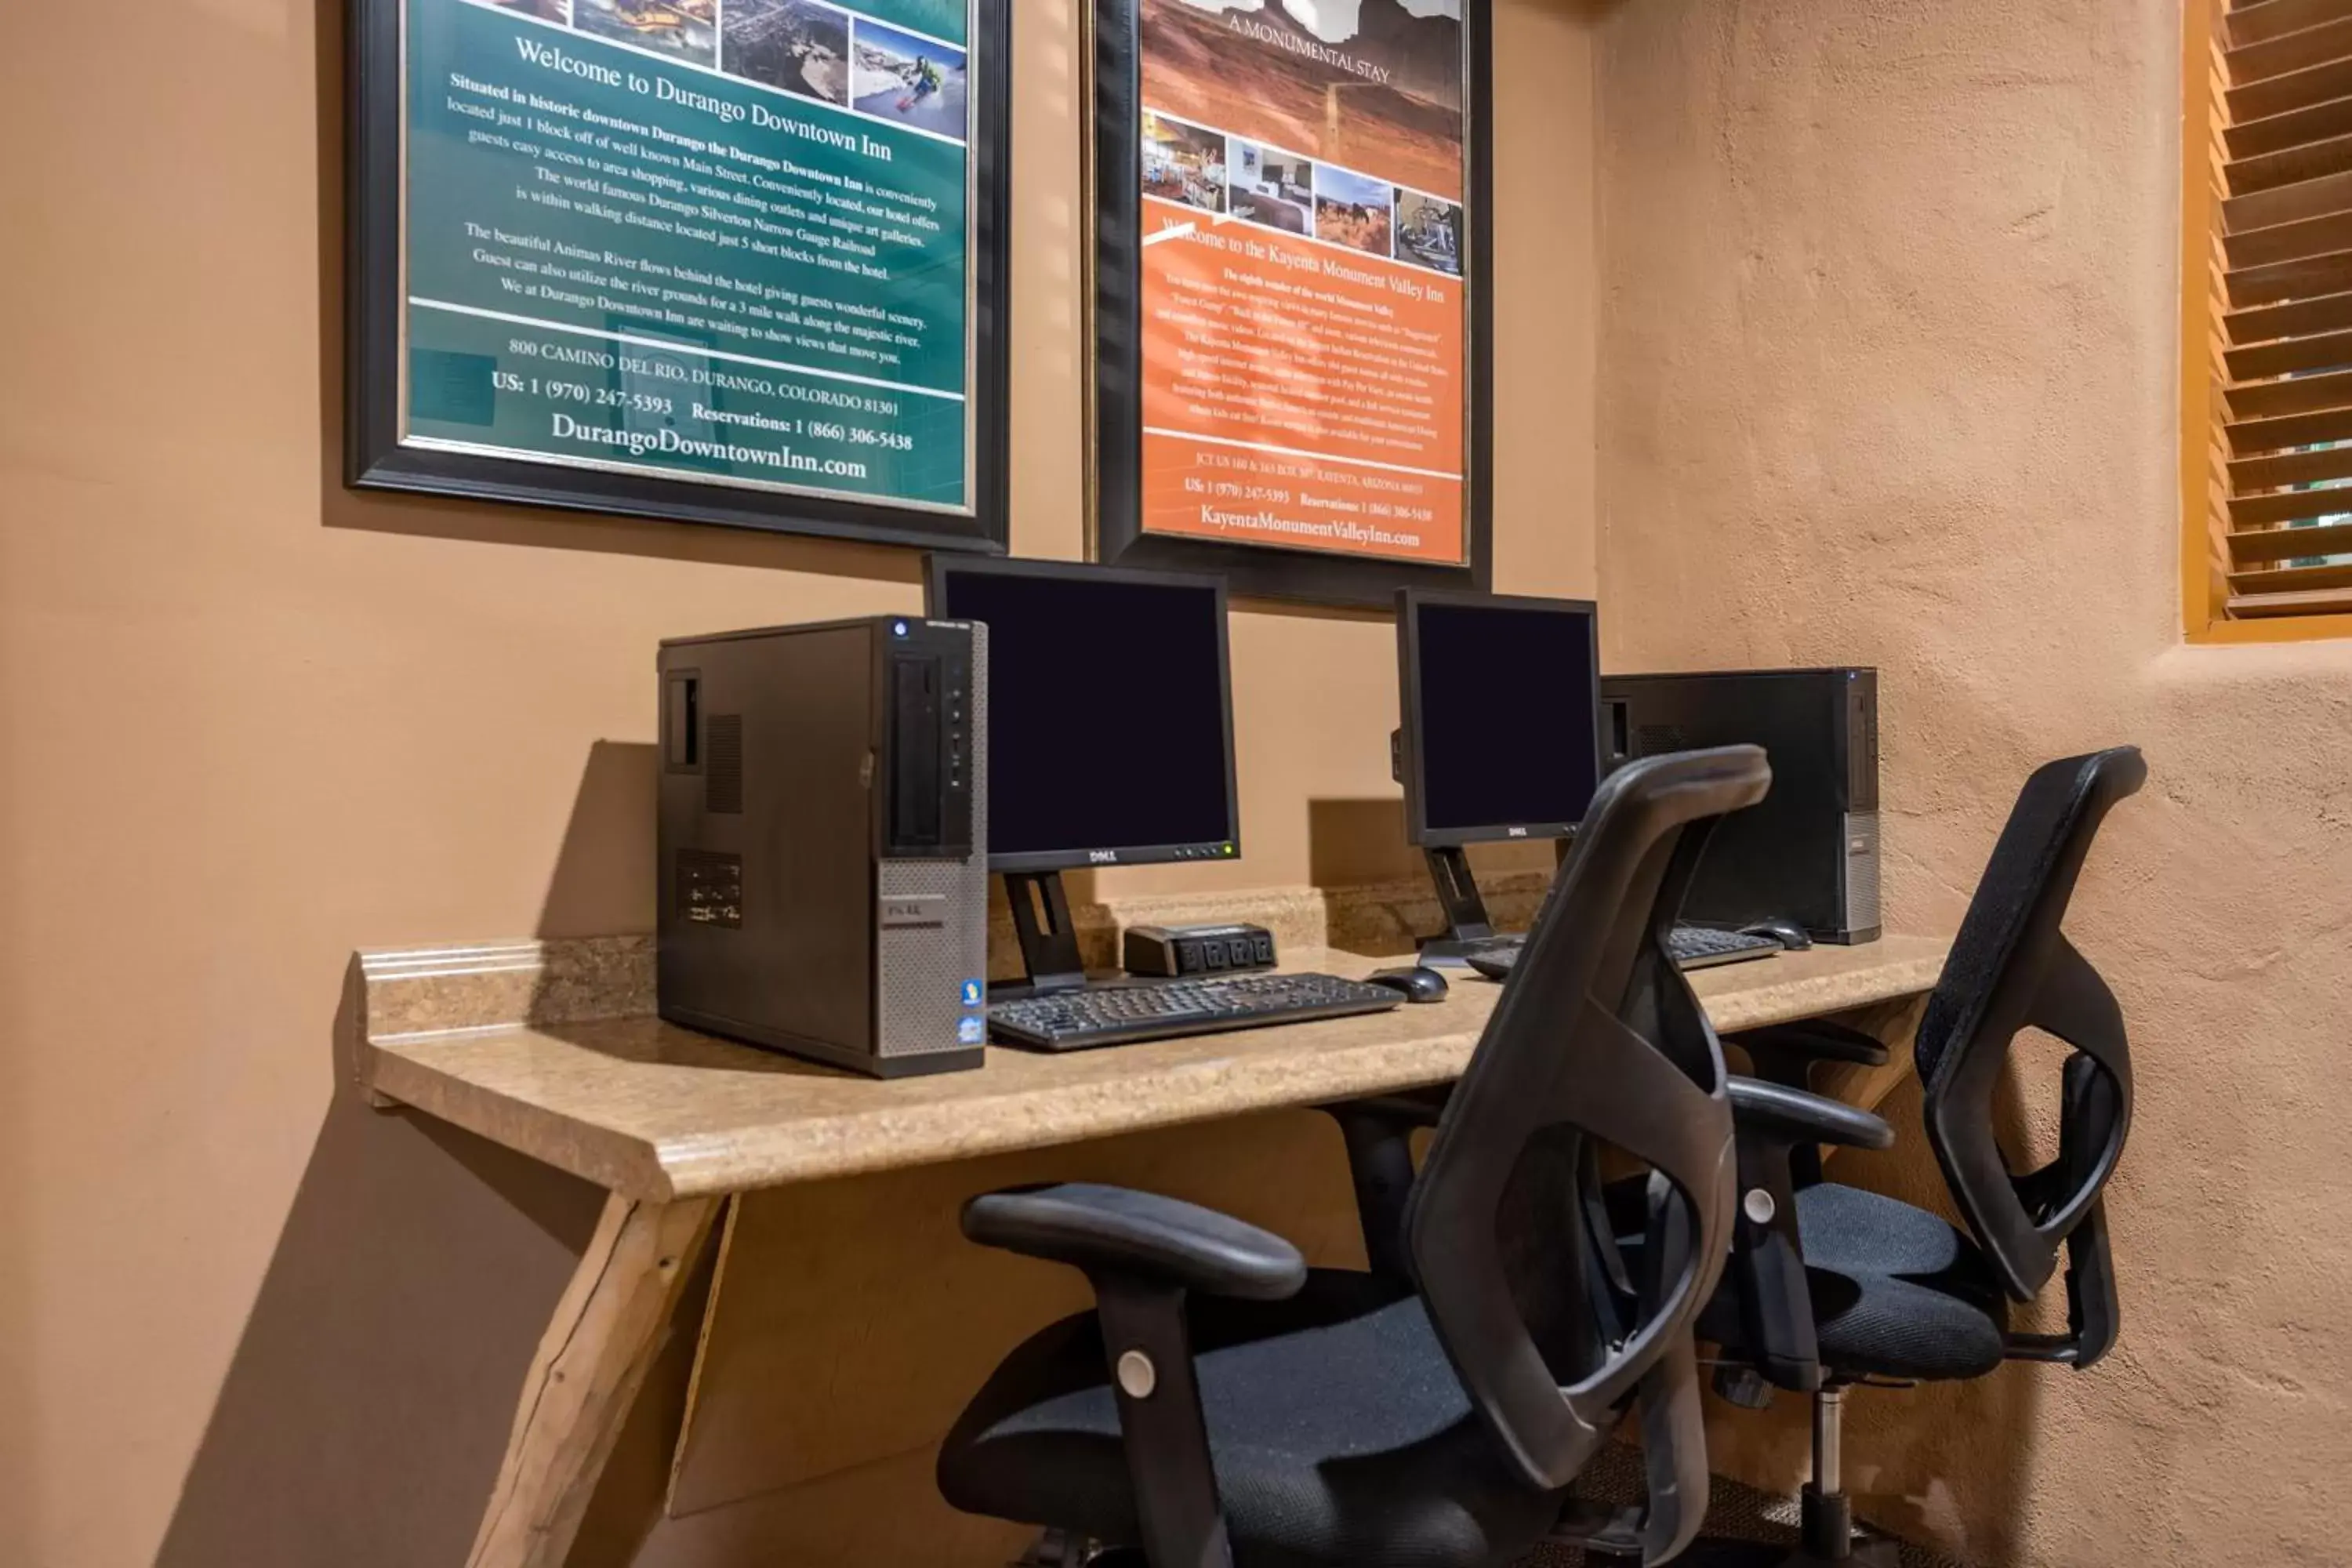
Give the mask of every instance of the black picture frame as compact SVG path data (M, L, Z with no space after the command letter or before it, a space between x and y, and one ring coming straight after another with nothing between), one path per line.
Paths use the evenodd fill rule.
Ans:
M1465 355L1467 563L1459 566L1145 532L1141 528L1140 138L1141 128L1138 0L1090 0L1087 61L1094 124L1087 164L1091 188L1089 310L1095 351L1087 389L1092 436L1088 478L1090 537L1096 561L1124 566L1223 574L1236 594L1355 607L1386 607L1402 588L1485 592L1492 583L1492 26L1490 0L1462 0L1468 251L1463 274L1468 295Z
M972 40L974 198L971 205L972 507L970 516L879 501L755 489L508 457L402 446L399 437L399 355L402 351L403 64L404 0L345 0L345 483L353 489L401 491L931 549L1001 554L1007 549L1009 515L1010 126L1010 0L975 0Z

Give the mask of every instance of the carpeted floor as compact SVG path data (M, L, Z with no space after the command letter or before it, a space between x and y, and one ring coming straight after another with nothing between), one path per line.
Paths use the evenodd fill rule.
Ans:
M1717 1476L1710 1496L1705 1539L1762 1542L1791 1547L1797 1543L1797 1500L1775 1498ZM1631 1503L1644 1494L1640 1457L1633 1448L1613 1443L1585 1472L1577 1484L1578 1493L1609 1503ZM1585 1553L1571 1547L1546 1547L1524 1560L1518 1568L1583 1568ZM1906 1542L1897 1542L1899 1568L1968 1568L1967 1564ZM1696 1548L1680 1562L1703 1568L1706 1555L1703 1548Z
M1675 1568L1763 1568L1751 1543L1790 1550L1798 1543L1799 1502L1793 1498L1776 1498L1718 1476L1714 1478L1702 1540L1676 1561ZM1620 1507L1639 1501L1646 1493L1639 1453L1628 1446L1612 1443L1583 1472L1574 1488L1580 1497ZM1521 1560L1515 1568L1586 1568L1586 1553L1571 1546L1548 1546ZM1968 1564L1907 1542L1895 1542L1897 1568L1969 1568ZM1139 1552L1097 1556L1094 1568L1141 1568ZM1026 1555L1016 1568L1058 1558Z

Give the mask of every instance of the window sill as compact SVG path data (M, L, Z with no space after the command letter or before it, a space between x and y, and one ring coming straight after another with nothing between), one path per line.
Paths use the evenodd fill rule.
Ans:
M2201 627L2191 626L2185 631L2185 639L2190 646L2218 646L2297 642L2333 638L2352 638L2352 614L2258 617L2214 622Z

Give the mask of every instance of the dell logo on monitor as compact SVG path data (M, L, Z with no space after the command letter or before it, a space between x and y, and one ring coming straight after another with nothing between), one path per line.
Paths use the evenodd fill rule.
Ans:
M1528 835L1528 829L1524 826L1511 826L1507 829L1507 836L1511 838L1525 838Z
M1090 864L1116 864L1118 859L1117 850L1093 850L1088 852L1088 860Z

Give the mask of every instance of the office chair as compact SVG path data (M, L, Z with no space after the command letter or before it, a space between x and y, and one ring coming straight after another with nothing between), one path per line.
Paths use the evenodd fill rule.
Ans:
M1812 1396L1813 1477L1801 1494L1801 1549L1777 1561L1801 1565L1853 1559L1850 1503L1841 1482L1843 1394L1852 1384L1976 1378L2013 1359L2089 1368L2115 1344L2120 1318L2102 1193L2121 1155L2130 1119L2133 1074L2122 1016L2111 991L2061 930L2080 870L2106 813L2144 784L2147 769L2137 748L2124 747L2047 763L2028 780L1997 843L1916 1037L1925 1131L1968 1231L1891 1197L1822 1180L1818 1146L1887 1148L1894 1135L1883 1120L1846 1106L1824 1114L1822 1101L1735 1100L1741 1214L1735 1226L1732 1265L1697 1326L1737 1366L1717 1372L1717 1387L1743 1404L1768 1403L1770 1385ZM1995 1137L1993 1094L2015 1035L2032 1026L2074 1047L2062 1074L2058 1155L2044 1167L2013 1175ZM1767 1080L1793 1094L1822 1061L1884 1062L1885 1047L1868 1037L1828 1024L1798 1024L1735 1037ZM2067 1334L2012 1333L2008 1306L2032 1300L2053 1274L2062 1241L2066 1248ZM1615 1189L1610 1198L1622 1228L1638 1219L1639 1194ZM1770 1560L1711 1549L1706 1563Z
M1746 746L1644 760L1619 772L1601 790L1521 963L1440 1122L1401 1228L1411 1276L1308 1269L1294 1247L1254 1226L1164 1196L1096 1185L1052 1185L986 1194L967 1204L963 1229L973 1241L1082 1268L1097 1308L1047 1327L1007 1357L954 1426L938 1460L940 1490L959 1509L1045 1528L1031 1563L1149 1564L1149 1568L1473 1568L1511 1562L1545 1539L1606 1544L1652 1564L1670 1559L1697 1532L1708 1493L1691 1323L1727 1257L1733 1198L1731 1114L1719 1043L1663 942L1712 820L1762 796L1770 775L1762 752ZM1642 1421L1649 1483L1647 1510L1608 1512L1572 1502L1570 1484L1629 1410ZM1602 1142L1644 1163L1637 1267L1617 1258L1596 1176Z

